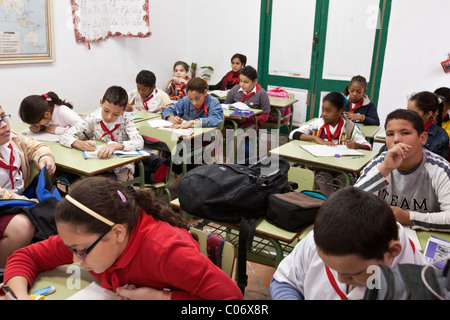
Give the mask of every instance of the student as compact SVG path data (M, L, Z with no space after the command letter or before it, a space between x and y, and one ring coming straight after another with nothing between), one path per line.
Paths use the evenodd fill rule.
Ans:
M246 66L240 70L239 85L234 86L227 95L225 100L225 104L231 104L235 102L242 102L253 109L260 109L264 112L257 116L257 121L258 125L268 120L270 111L270 101L266 91L257 82L257 71L251 66ZM244 128L254 124L255 118L251 117L241 122L240 127Z
M362 149L371 150L371 146L362 134L359 128L342 113L344 107L346 102L345 98L340 92L331 92L324 97L322 105L322 113L321 118L316 119L294 130L290 133L289 138L306 141L311 141L323 145L335 146L336 145L345 145L350 148L355 149ZM334 187L329 184L333 181L344 185L342 174L338 174L328 171L320 170L316 176L316 182L322 193L327 196L334 192Z
M43 131L49 133L60 135L62 134L75 125L82 119L73 109L72 105L64 100L61 100L55 92L49 92L41 95L31 95L26 97L21 103L19 110L19 115L23 122L30 124L29 130L35 133Z
M374 125L378 126L380 123L375 104L371 102L369 98L366 94L367 90L367 83L366 79L362 76L358 75L353 77L350 82L344 90L344 94L347 98L349 102L344 108L344 112L348 119L357 122L367 125Z
M245 67L247 59L245 55L237 53L231 57L231 68L232 70L225 74L221 81L215 85L210 85L208 90L220 90L224 91L229 90L236 85L239 84L239 79L241 68Z
M21 135L15 132L10 130L10 115L7 115L0 105L0 199L28 199L22 194L31 181L31 168L32 162L41 170L45 165L49 176L54 174L56 167L54 158L50 150L46 145L35 140ZM17 214L0 213L0 269L3 269L6 263L6 259L17 249L31 243L33 237L36 231L34 226L25 214L21 213ZM29 199L36 202L38 199Z
M323 100L321 117L310 122L296 129L291 132L289 138L307 141L312 141L319 144L326 145L335 145L344 144L353 149L362 149L371 150L371 146L363 136L359 128L344 115L342 114L346 101L344 96L338 92L331 92L325 96Z
M443 109L442 116L442 126L447 132L450 137L450 107L450 88L446 87L437 88L434 92L442 102L444 107Z
M427 134L424 130L424 122L417 112L410 110L399 109L388 114L385 124L387 150L370 162L363 171L355 186L370 192L375 192L391 206L398 222L416 229L450 231L450 164L443 158L422 147L427 142Z
M424 91L412 95L408 101L407 109L415 111L422 117L425 126L424 129L428 136L426 143L424 147L444 158L447 158L449 147L449 136L445 130L441 126L442 122L443 110L444 105L433 92ZM435 118L437 124L434 124Z
M305 239L299 242L291 253L280 262L271 282L270 291L272 299L277 300L351 300L362 299L368 284L373 285L374 269L379 265L394 267L399 264L411 264L426 265L426 260L409 239L403 227L397 223L390 207L386 203L376 196L350 186L337 191L327 199L320 209L314 224L314 228Z
M158 90L156 87L156 78L153 72L146 70L142 70L137 74L136 81L137 89L131 91L128 95L128 101L129 105L126 111L145 111L155 113L160 113L169 105L173 103L170 98L166 92L162 90Z
M86 139L91 138L108 143L100 149L97 154L99 158L108 158L117 150L133 151L143 148L143 138L138 132L134 124L132 117L128 113L124 113L128 100L127 92L122 87L116 86L111 86L106 91L100 103L100 108L87 116L80 122L65 133L59 138L59 142L63 145L70 148L75 148L86 151L95 151L97 147L96 142ZM120 181L128 181L133 177L134 171L134 164L128 164L114 169L114 172Z
M163 87L165 91L170 97L170 99L174 101L178 101L186 95L186 86L189 80L190 80L189 75L189 65L185 62L181 61L177 61L173 66L173 70L174 76L167 81Z
M188 82L186 88L187 96L183 98L172 106L169 106L162 114L162 118L174 123L174 128L187 128L195 126L208 127L217 127L223 122L223 110L221 105L218 100L207 92L207 84L205 80L199 77L195 77Z
M141 189L135 190L105 177L89 177L75 183L64 200L56 207L55 220L59 234L15 252L8 262L5 272L5 281L20 299L29 299L27 292L37 274L64 264L79 263L101 282L102 287L116 291L117 298L174 300L181 299L242 299L242 293L232 279L202 254L198 243L189 232L187 224L180 216L158 202L152 191Z

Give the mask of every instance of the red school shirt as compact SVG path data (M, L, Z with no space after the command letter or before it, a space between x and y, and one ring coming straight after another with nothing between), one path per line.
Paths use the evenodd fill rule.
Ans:
M110 268L99 274L89 272L101 281L102 287L113 290L126 284L134 284L138 287L151 287L159 290L167 288L172 290L172 300L185 299L238 300L243 299L242 293L234 281L200 252L199 246L186 229L176 228L165 222L158 221L141 210L139 217L131 233L127 247L122 254ZM73 263L73 255L63 242L59 234L48 239L18 250L9 258L4 277L5 282L14 276L24 276L31 285L36 276L41 272L49 270L62 265Z

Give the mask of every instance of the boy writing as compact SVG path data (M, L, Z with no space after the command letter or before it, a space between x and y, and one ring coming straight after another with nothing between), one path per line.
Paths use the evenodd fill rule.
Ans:
M408 238L402 226L396 222L391 207L377 196L353 187L345 187L333 193L321 207L314 223L314 230L294 248L290 255L285 258L279 265L272 280L270 288L272 299L283 300L303 299L310 300L315 299L334 300L362 299L368 284L373 284L371 277L379 264L393 267L401 263L425 265L425 259Z
M450 231L450 165L446 160L422 147L427 142L427 134L424 130L424 123L417 111L398 109L388 115L385 123L386 135L386 143L388 150L372 160L363 171L355 186L369 192L375 192L390 205L398 222L411 226L415 229Z

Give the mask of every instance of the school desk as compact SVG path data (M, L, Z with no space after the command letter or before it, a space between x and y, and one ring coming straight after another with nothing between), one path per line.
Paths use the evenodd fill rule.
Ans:
M44 300L63 300L68 298L93 282L100 282L86 270L79 265L74 263L75 264L64 265L39 274L34 281L32 286L29 291L29 294L36 290L50 286L54 286L56 290L53 294L46 296Z
M139 168L140 176L135 179L129 181L125 184L138 183L140 187L143 187L145 183L145 178L143 165L142 161L146 156L121 157L117 157L106 159L85 159L82 154L81 150L73 148L68 148L56 142L46 142L55 158L55 162L58 170L65 172L72 173L85 177L97 175L129 163L138 162ZM97 144L104 144L103 142L97 141Z
M423 251L425 251L428 239L432 236L448 241L450 241L450 233L448 232L429 231L417 230L416 229L416 233Z
M386 133L384 128L380 128L380 129L377 133L374 138L374 142L381 143L385 144L386 140Z
M316 157L301 147L301 145L311 145L316 143L306 141L294 140L269 151L270 155L278 156L287 160L301 165L342 173L346 179L346 186L351 184L350 174L354 174L358 175L363 168L377 155L377 152L360 149L357 150L364 154L364 157Z
M282 124L283 120L290 118L289 123L287 127L287 136L292 130L292 126L294 110L294 104L299 100L294 98L286 98L269 96L270 104L271 108L271 112L275 113L277 117L277 123L267 122L263 123L263 128L267 128L276 129L280 130L282 126L287 124ZM287 107L291 105L291 112L282 116L281 111L282 109Z

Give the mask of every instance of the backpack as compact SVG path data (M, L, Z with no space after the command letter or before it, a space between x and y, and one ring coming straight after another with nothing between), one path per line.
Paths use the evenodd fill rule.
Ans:
M209 233L207 237L207 255L210 260L217 266L222 269L222 267L223 247L225 243L225 240L218 236L212 233Z
M143 159L145 182L147 184L151 184L164 181L167 174L170 169L170 165L171 153L166 143L150 137L143 135L144 143L144 148L152 150L160 151L160 156L150 152L150 157ZM138 164L135 162L135 170L134 177L139 177L140 173Z
M181 180L179 186L179 200L181 208L189 214L214 221L232 223L240 223L241 219L251 219L262 217L266 214L267 201L270 194L286 192L288 183L287 176L290 164L284 159L272 157L268 157L253 164L213 164L196 167L188 172ZM278 160L278 165L271 168L270 164Z
M270 96L277 97L286 98L290 98L290 96L288 92L280 87L276 87L278 88L267 90L267 94ZM276 123L278 122L278 115L275 113L269 113L269 118L267 122ZM287 107L279 109L281 113L281 117L283 117L288 114L291 113L291 106L287 106ZM290 116L282 121L282 123L285 123L290 121Z
M25 213L36 228L37 231L33 238L32 242L38 242L58 233L57 230L54 218L56 205L62 198L57 188L48 175L46 167L43 167L40 172L32 181L30 185L25 190L23 195L30 199L35 198L39 199L39 203L30 200L12 199L4 199L0 200L0 214L5 213Z
M313 224L316 216L321 206L326 199L326 196L319 192L315 191L309 191L305 190L300 192L291 192L279 194L271 194L268 199L268 204L266 216L266 220L270 223L285 230L293 232L298 232Z
M255 230L260 218L265 216L269 194L288 192L288 173L290 166L286 160L274 157L266 157L254 164L213 164L200 166L189 171L181 180L179 186L179 200L182 210L192 215L218 222L239 223L239 233L237 283L243 294L247 285L246 263L247 250L251 250ZM273 167L270 165L278 161L278 165Z

